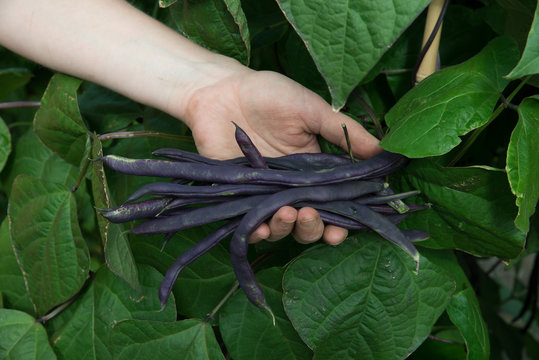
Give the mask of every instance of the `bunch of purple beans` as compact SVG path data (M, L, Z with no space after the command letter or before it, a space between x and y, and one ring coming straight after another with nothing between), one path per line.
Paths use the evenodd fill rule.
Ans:
M154 151L153 156L168 159L131 159L114 155L103 156L100 160L113 170L126 174L168 178L168 182L153 182L139 188L119 207L101 210L102 215L111 222L118 223L147 219L129 230L135 235L165 234L164 245L177 231L220 221L226 223L180 255L168 270L159 288L159 300L164 307L181 270L231 234L230 248L231 262L240 287L253 304L272 313L255 278L253 270L247 259L249 237L258 226L268 219L282 206L311 207L318 211L324 223L351 229L370 229L404 250L419 264L419 254L412 242L426 239L428 234L420 230L402 230L396 226L409 212L424 209L425 205L403 204L402 199L418 194L417 190L396 194L384 180L387 175L405 166L408 160L405 156L385 151L371 158L357 162L347 156L340 155L304 153L272 158L263 157L243 130L236 125L235 138L245 157L228 160L214 160L191 152L167 148Z

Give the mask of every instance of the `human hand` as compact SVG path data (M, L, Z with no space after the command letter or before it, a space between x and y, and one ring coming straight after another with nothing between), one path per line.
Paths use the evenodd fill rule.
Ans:
M326 139L346 149L346 142L341 124L345 123L349 132L354 154L362 158L368 158L381 151L376 138L371 135L357 122L342 114L334 111L321 97L285 76L272 72L258 72L245 68L239 68L238 71L210 85L196 90L185 103L184 120L191 129L199 152L206 156L221 159L231 158L241 156L241 152L234 139L235 128L232 121L238 124L249 136L264 156L278 156L295 153L308 153L321 152L315 135L320 134ZM250 242L256 242L261 240L276 241L292 233L299 243L310 243L323 238L328 244L339 244L347 237L347 229L329 225L325 226L316 210L306 207L299 210L286 205L276 212L270 221L262 225L251 235Z

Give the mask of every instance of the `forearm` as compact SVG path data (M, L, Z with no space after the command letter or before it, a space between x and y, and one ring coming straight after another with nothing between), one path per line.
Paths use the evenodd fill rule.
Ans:
M123 0L0 0L0 44L28 58L52 69L100 84L135 100L167 112L183 120L186 103L194 91L221 79L236 71L246 71L245 67L232 59L215 54L191 42L159 22L134 8Z

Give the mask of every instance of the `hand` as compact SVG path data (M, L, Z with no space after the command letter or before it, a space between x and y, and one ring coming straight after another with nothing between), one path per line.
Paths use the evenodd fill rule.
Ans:
M278 156L288 154L306 152L321 152L315 134L319 134L328 140L346 149L346 143L341 124L346 123L350 136L354 154L362 158L367 158L381 151L377 140L355 121L340 113L336 112L319 96L288 78L273 72L258 72L239 67L238 71L208 86L199 89L192 94L186 103L183 120L190 126L199 152L205 156L222 159L241 156L241 151L233 139L235 128L231 121L236 122L249 136L264 156ZM251 235L250 242L256 242L261 240L276 241L292 233L299 243L310 243L323 238L328 244L338 244L346 238L348 230L330 225L324 226L316 210L307 207L298 210L286 205L278 211L267 224L263 224Z

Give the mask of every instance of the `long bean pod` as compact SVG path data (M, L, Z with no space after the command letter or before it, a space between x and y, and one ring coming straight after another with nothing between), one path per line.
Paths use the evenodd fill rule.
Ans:
M164 182L153 182L143 186L135 191L125 202L127 203L135 201L145 196L152 195L178 197L194 197L199 198L221 196L252 195L273 193L284 188L279 185L253 184L233 184L211 185L187 185Z
M318 171L295 171L289 170L255 169L235 165L223 166L216 166L193 163L183 163L164 160L144 159L131 159L114 155L108 155L101 158L104 163L112 169L122 173L143 176L150 176L189 179L195 181L199 181L215 183L240 183L263 184L275 184L291 186L307 186L339 183L361 179L372 179L384 176L402 167L408 162L407 158L399 154L383 151L382 153L361 162Z
M327 203L320 203L317 208L344 216L348 217L364 224L379 234L386 239L400 247L405 251L418 263L419 261L419 253L415 247L403 234L399 228L382 215L372 210L368 207L357 203L357 202L347 200L345 201L334 201Z
M324 153L298 153L277 157L262 157L271 169L277 169L286 170L313 171L327 169L350 164L349 158L341 155L336 155ZM152 154L155 156L183 162L192 162L217 166L236 165L247 166L250 164L245 157L241 157L222 161L206 157L196 153L189 152L184 150L172 148L163 148L154 151Z
M169 268L163 279L159 288L159 296L160 302L163 308L165 307L170 294L180 272L188 265L211 249L235 230L239 223L239 218L228 221L225 225L224 225L210 234L202 240L198 242L179 256Z
M154 218L146 221L134 227L131 232L136 235L151 235L174 232L202 225L235 217L244 214L271 195L256 195L250 197L238 199L223 203L202 207L183 209L174 215Z

